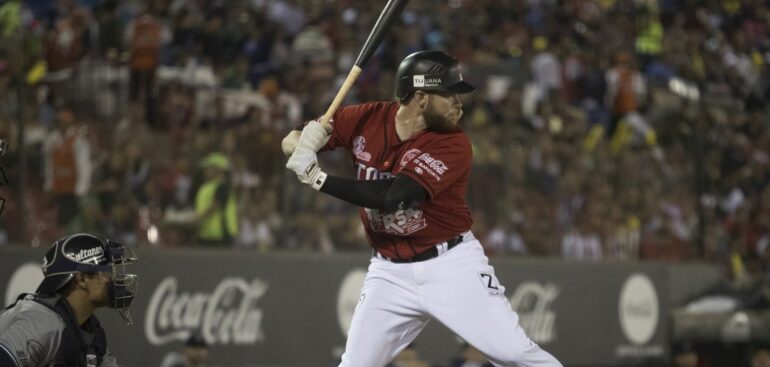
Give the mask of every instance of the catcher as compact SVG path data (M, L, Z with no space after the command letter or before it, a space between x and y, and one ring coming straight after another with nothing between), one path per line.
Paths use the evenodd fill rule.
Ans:
M118 366L116 358L109 352L105 333L94 313L97 308L105 307L116 308L127 324L133 324L128 308L135 295L138 275L126 273L126 266L137 261L133 251L124 245L92 234L80 233L61 238L53 244L44 257L42 267L44 278L34 294L21 294L14 303L0 313L0 366L28 367L41 366L80 366L85 367Z

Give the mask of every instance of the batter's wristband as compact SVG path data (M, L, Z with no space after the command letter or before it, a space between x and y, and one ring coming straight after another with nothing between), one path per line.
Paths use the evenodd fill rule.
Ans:
M324 172L323 171L319 171L314 180L310 185L314 190L319 191L324 184L326 180L328 175Z

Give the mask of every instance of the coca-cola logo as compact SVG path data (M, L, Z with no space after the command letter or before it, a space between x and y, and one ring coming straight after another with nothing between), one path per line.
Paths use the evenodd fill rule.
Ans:
M179 291L176 277L170 276L161 281L151 296L145 319L145 333L149 342L154 345L160 345L175 341L184 341L192 331L199 331L209 344L236 345L254 344L265 339L262 327L263 312L256 304L267 291L268 283L256 278L250 282L238 277L225 278L209 293Z
M558 296L560 292L560 288L556 284L548 283L542 285L536 282L523 282L515 291L509 301L518 314L521 327L525 330L528 336L536 342L544 344L554 341L557 335L555 329L556 313L552 308L552 304Z

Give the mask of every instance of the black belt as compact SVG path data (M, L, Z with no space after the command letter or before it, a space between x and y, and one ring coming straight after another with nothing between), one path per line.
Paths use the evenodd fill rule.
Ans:
M388 258L380 254L379 257L376 249L373 250L373 256L395 263L406 263L419 262L431 259L437 257L439 254L438 246L440 246L444 243L430 247L430 248L426 251L406 259L402 259ZM446 241L447 245L447 251L450 249L463 242L463 235L459 235L452 239Z

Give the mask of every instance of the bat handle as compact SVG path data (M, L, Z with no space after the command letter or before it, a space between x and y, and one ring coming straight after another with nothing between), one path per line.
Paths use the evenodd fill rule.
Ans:
M320 121L328 133L332 132L332 128L329 122L334 114L341 104L363 69L357 65L354 65L349 73L340 89L337 93L333 101Z

